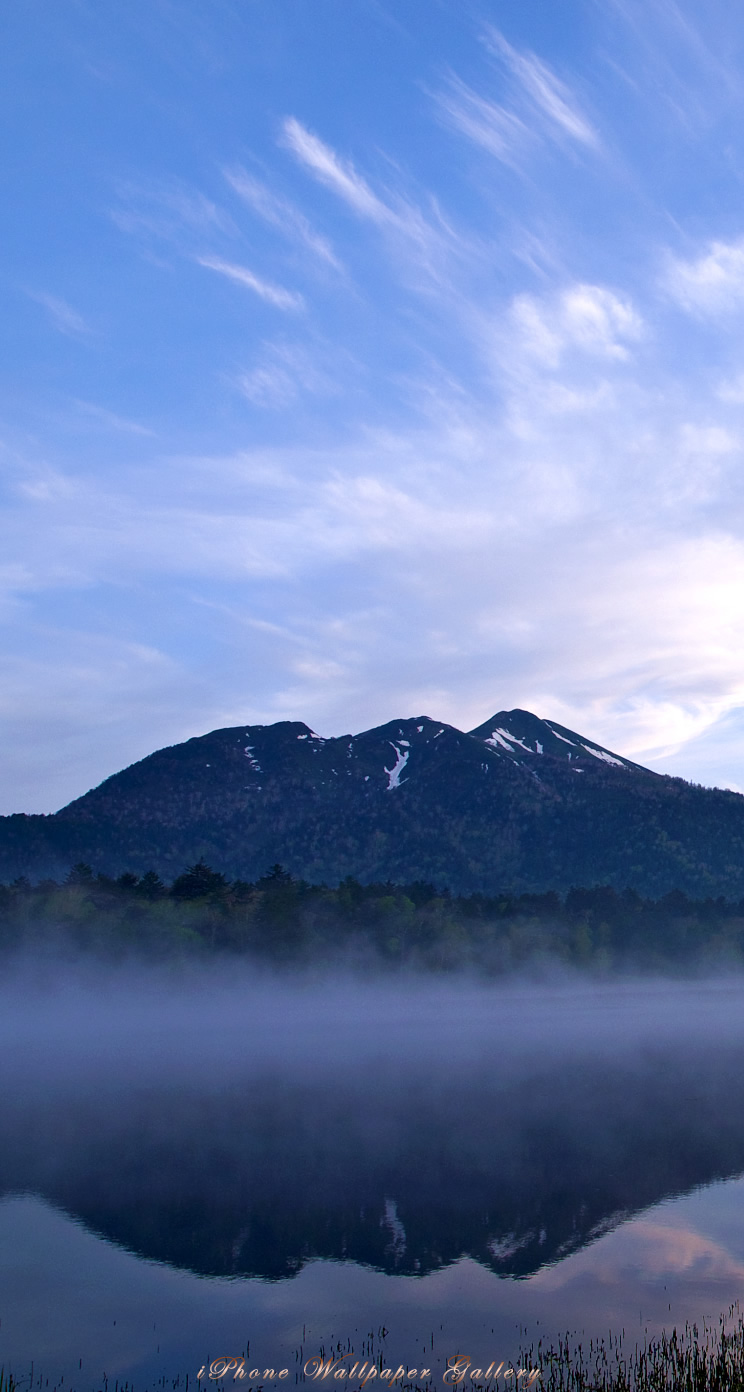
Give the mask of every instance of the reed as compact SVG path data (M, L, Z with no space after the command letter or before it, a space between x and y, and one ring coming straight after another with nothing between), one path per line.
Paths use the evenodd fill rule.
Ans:
M680 1333L675 1328L641 1344L628 1347L624 1335L591 1340L585 1345L566 1337L546 1349L541 1342L519 1357L520 1366L540 1369L541 1377L531 1385L540 1392L744 1392L744 1318L736 1305L714 1326L686 1325ZM20 1384L0 1367L0 1392L32 1392L36 1387L54 1392L75 1392L75 1384L49 1388L49 1381L38 1376ZM187 1392L190 1378L160 1377L156 1384L142 1383L138 1392L163 1392L168 1385L176 1392L180 1385ZM491 1392L506 1392L516 1384L499 1380L489 1385ZM217 1392L223 1392L234 1383L221 1379L213 1384ZM426 1387L441 1388L441 1379L436 1375ZM135 1392L127 1383L117 1384L118 1392ZM478 1388L479 1384L463 1381L460 1386ZM418 1385L402 1382L403 1392Z
M546 1351L540 1344L527 1358L535 1358L530 1366L540 1366L542 1375L538 1386L545 1392L744 1392L744 1318L736 1306L714 1326L686 1325L681 1333L675 1328L631 1349L622 1336L590 1341L586 1346L572 1343L568 1337Z

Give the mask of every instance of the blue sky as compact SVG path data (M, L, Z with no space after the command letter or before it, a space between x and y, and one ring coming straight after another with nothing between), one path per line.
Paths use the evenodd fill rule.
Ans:
M430 714L469 729L503 706L533 709L661 771L744 790L744 18L732 5L651 0L483 0L23 0L2 15L3 256L0 268L2 500L0 595L4 775L1 811L50 811L150 750L226 724L302 718L326 735L356 731L398 716Z

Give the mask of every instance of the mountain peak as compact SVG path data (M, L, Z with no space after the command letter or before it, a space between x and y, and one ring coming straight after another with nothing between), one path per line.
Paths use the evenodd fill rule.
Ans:
M533 760L547 755L575 765L579 768L587 766L587 756L611 767L639 771L655 777L650 771L554 721L544 720L530 712L517 708L510 711L501 711L468 734L481 740L504 757L521 758L526 754Z

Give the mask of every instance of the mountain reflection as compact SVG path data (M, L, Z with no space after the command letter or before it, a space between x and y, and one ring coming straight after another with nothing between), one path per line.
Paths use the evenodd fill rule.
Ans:
M0 1162L0 1192L36 1192L95 1231L140 1255L203 1274L289 1278L313 1258L352 1260L395 1275L420 1276L469 1255L499 1275L524 1277L578 1249L627 1215L664 1198L744 1170L744 1073L740 1038L685 1042L683 1031L633 1047L561 1049L548 1035L516 1067L501 1020L485 1049L438 1048L434 1056L402 1050L354 1055L353 1035L302 1069L279 1052L235 1058L201 1072L188 1065L130 1069L123 1054L90 1073L77 1064L63 1085L38 1066L20 1085L18 1068L0 1085L4 1138ZM442 1028L458 1037L457 1012Z

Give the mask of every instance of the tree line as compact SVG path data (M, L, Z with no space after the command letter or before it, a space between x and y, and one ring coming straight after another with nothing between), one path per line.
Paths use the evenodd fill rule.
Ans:
M46 880L33 885L23 877L0 887L0 949L9 952L49 946L117 959L133 953L157 958L185 954L241 954L279 963L310 964L319 962L412 967L442 972L469 967L492 975L542 963L598 970L683 970L705 966L744 967L744 901L695 900L676 890L656 900L602 886L516 895L453 895L424 882L363 884L350 877L335 886L308 884L276 864L254 883L229 879L200 859L167 885L155 871L109 877L80 862L72 867L62 883Z

